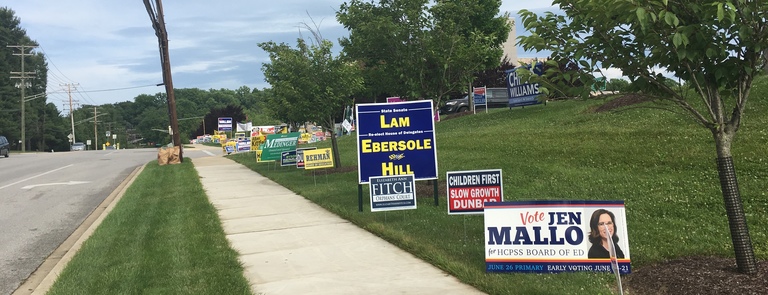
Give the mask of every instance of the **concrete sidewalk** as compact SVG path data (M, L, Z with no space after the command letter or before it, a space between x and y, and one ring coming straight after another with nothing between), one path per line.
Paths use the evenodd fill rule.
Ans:
M239 254L247 277L255 294L441 294L483 294L472 287L464 284L446 273L339 217L238 163L221 156L194 158L193 163L199 174L204 188L211 202L217 209L230 244Z

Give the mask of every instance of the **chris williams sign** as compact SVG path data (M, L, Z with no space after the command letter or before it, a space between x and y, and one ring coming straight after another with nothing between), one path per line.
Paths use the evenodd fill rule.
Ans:
M422 180L437 179L437 163L433 115L433 104L431 100L424 100L381 104L356 104L357 122L358 176L360 184L369 183L370 177L383 176L392 176L413 174L416 180Z
M596 272L612 272L612 262L616 263L618 270L621 274L631 273L629 244L627 238L626 215L623 201L530 201L528 202L513 202L485 203L484 209L485 227L485 255L487 272L534 272L538 273L583 271Z
M540 94L539 87L541 86L537 83L529 83L521 80L517 71L520 67L506 71L507 77L507 88L509 96L509 107L522 106L529 105L540 104L537 98ZM543 63L537 63L532 72L535 74L542 75Z

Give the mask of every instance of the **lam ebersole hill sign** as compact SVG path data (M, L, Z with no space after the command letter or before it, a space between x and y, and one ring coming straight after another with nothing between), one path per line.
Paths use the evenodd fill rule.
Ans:
M416 181L423 180L437 179L437 165L433 113L433 102L429 100L397 102L382 104L356 104L357 122L357 133L358 165L359 184L369 183L371 177L404 175L413 174Z
M583 271L596 272L612 272L612 262L617 262L616 266L621 274L631 273L630 260L630 252L627 234L625 207L623 201L528 201L526 202L492 202L484 204L485 234L485 256L487 272L522 272L549 273ZM610 251L610 240L614 241L614 251Z

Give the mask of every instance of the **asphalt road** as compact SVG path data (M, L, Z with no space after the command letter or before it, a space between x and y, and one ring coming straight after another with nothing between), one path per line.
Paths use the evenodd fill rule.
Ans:
M13 154L8 158L0 158L0 295L11 294L84 220L135 168L157 159L157 149L127 149L119 150ZM212 155L211 150L189 148L184 150L184 156L192 158Z

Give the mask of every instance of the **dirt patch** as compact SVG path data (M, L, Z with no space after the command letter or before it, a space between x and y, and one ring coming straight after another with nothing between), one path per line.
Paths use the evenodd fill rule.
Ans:
M434 183L435 179L430 181L416 181L416 198L434 198ZM437 180L438 188L438 196L446 196L447 186L445 180Z
M609 111L620 108L649 101L649 98L641 94L629 93L630 94L625 94L611 100L602 105L601 105L591 111L596 113Z
M651 265L637 269L633 269L633 273L626 277L624 287L633 294L698 294L702 295L717 294L766 294L768 290L768 281L766 277L768 273L768 261L758 262L758 274L753 276L744 275L738 272L735 259L716 257L687 257Z

